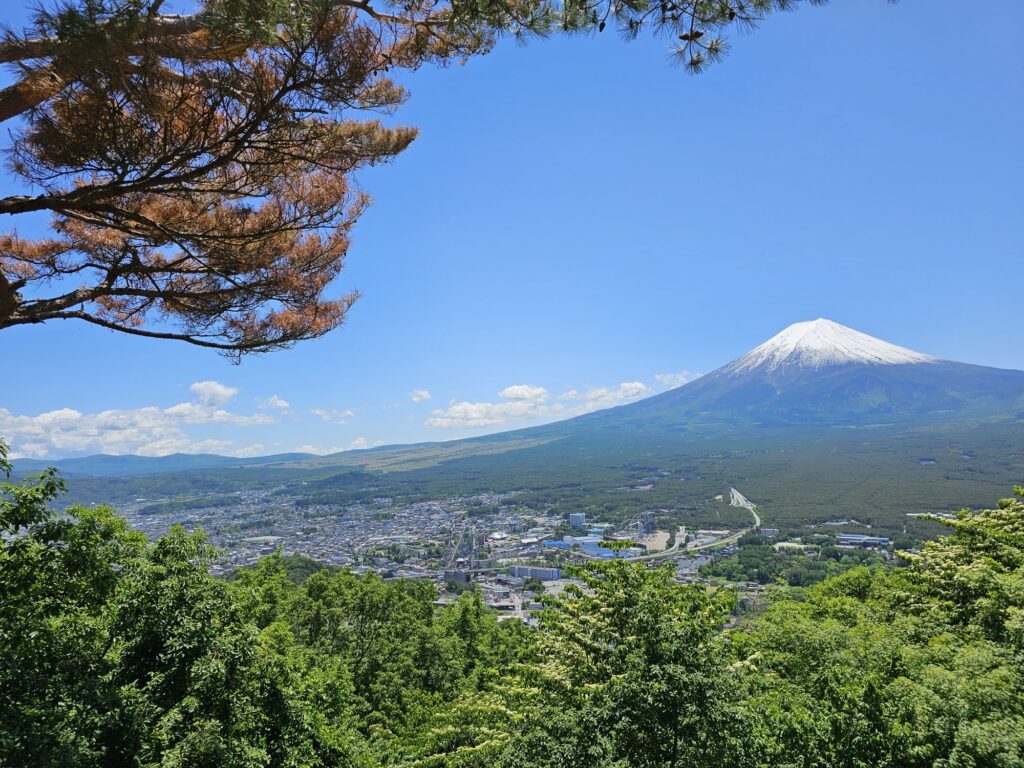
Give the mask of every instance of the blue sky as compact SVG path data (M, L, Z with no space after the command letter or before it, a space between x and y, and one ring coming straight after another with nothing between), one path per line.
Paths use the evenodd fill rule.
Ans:
M413 95L396 118L420 128L420 138L394 163L359 177L376 202L358 224L338 293L357 287L364 295L343 328L319 340L233 365L213 353L174 343L135 339L72 323L1 331L0 431L22 455L196 451L269 453L455 438L545 421L640 396L719 366L796 321L824 316L887 340L941 357L1001 367L1024 368L1020 280L1024 250L1024 60L1020 47L1024 3L1000 0L978 15L954 0L838 1L773 17L756 32L735 38L729 58L695 78L670 65L664 39L622 43L615 35L502 45L491 55L445 70L425 69L404 78ZM39 224L17 222L20 232L39 232Z

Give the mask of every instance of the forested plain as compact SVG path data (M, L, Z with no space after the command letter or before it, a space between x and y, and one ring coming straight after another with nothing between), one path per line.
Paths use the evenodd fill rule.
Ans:
M1019 422L978 423L958 421L932 426L813 430L744 428L733 433L569 432L565 422L543 427L545 439L524 442L517 432L460 442L489 445L490 453L450 457L452 443L384 448L301 461L118 477L68 476L70 503L123 505L145 496L154 512L182 505L208 506L218 495L259 487L306 505L345 506L385 495L400 503L494 492L517 492L517 502L537 510L564 513L583 510L590 518L619 523L650 509L670 510L663 525L745 528L749 514L712 501L733 485L758 504L768 525L799 536L812 526L837 518L855 518L882 535L927 539L940 532L937 526L906 515L943 512L989 504L1024 474L1024 457L1019 444Z
M660 766L1024 766L1024 495L946 522L946 535L902 556L897 567L860 566L805 589L773 588L768 608L754 616L738 611L732 592L676 583L671 571L618 559L596 562L578 572L579 585L548 597L537 628L499 619L472 589L442 607L432 584L413 580L387 581L273 555L228 580L211 577L206 568L215 554L201 533L177 528L150 542L107 507L71 507L58 516L50 510L62 487L53 472L2 486L0 560L0 764L15 766L587 766L613 768Z

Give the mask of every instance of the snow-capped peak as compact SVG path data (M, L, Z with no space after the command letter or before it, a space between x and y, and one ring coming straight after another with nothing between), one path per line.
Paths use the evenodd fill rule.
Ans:
M811 321L795 323L725 368L727 374L738 374L760 369L769 372L795 367L803 369L815 369L853 363L873 365L898 365L934 362L938 359L884 341L823 318Z

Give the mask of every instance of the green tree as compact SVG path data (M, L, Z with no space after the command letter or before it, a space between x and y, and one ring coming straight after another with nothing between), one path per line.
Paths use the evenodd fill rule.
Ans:
M541 618L540 662L531 672L539 689L537 699L545 702L536 709L529 728L504 758L509 765L674 767L743 764L742 716L735 697L735 679L727 664L720 630L733 604L733 595L722 591L711 597L698 587L676 584L669 568L648 569L642 564L616 558L589 564L577 572L581 586L570 585L560 596L547 598L548 608Z
M783 593L762 617L733 635L732 649L745 678L759 765L862 767L875 766L1024 766L1024 684L1019 637L1024 507L1019 500L1003 500L994 511L963 512L950 525L954 534L926 544L920 554L906 554L910 567L886 571L857 568L805 591L799 600Z
M905 555L914 569L914 583L920 586L930 599L938 602L955 624L977 628L985 637L1002 642L1009 642L1024 653L1024 488L1016 487L1016 498L1003 499L995 509L976 512L962 510L955 520L935 519L953 531L951 535L926 543L919 554Z
M0 641L0 762L11 765L91 765L106 753L106 735L113 727L109 702L117 700L117 691L108 678L111 670L108 604L117 588L121 569L141 556L145 538L133 532L107 508L69 510L70 517L54 520L48 507L64 488L52 469L20 484L4 482L0 486ZM0 472L9 477L6 446L0 440Z
M237 588L209 576L206 569L214 554L201 533L189 534L178 527L151 545L107 508L71 508L57 518L47 508L62 488L51 471L22 484L2 483L0 499L0 637L0 764L41 766L146 765L181 766L294 766L322 764L321 755L359 756L359 746L346 726L345 677L330 679L310 673L308 658L295 645L290 629L279 622L266 622L269 611L253 612L260 601L236 599ZM0 469L7 473L6 448L0 443Z
M857 567L801 591L776 586L766 613L728 629L734 596L676 583L671 571L615 557L576 568L577 583L547 598L539 632L516 621L501 622L473 588L445 607L430 584L321 569L300 583L289 577L288 560L275 553L228 581L212 578L206 570L216 553L202 534L177 528L151 543L108 509L72 507L60 516L49 511L62 486L52 470L0 490L0 766L136 766L510 768L650 768L718 765L760 768L1019 768L1024 765L1024 653L1021 642L1024 502L1005 499L995 509L960 513L949 536L927 544L900 568ZM0 442L0 472L11 472Z

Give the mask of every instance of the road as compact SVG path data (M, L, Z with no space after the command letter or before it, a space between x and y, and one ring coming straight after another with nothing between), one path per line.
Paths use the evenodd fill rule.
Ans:
M646 561L664 559L672 556L678 552L680 548L680 542L686 540L686 531L685 526L680 526L677 532L673 546L661 551L645 555L629 558L632 561Z
M751 512L753 520L753 526L698 545L691 542L684 547L684 552L693 552L725 546L734 543L750 531L759 529L761 525L761 519L754 504L735 488L730 488L730 505L743 508ZM656 560L675 554L680 548L679 542L686 539L685 527L681 526L676 536L676 545L662 552L631 558L637 560Z
M751 513L754 525L750 528L743 529L720 538L698 545L691 542L681 549L685 552L694 552L728 545L734 543L750 531L759 529L761 525L761 519L754 504L735 488L730 488L730 505L747 509ZM685 541L686 537L686 526L680 526L676 534L674 545L666 550L630 558L633 561L650 561L668 558L678 553L681 548L680 542ZM583 556L591 559L588 555Z
M761 524L761 520L756 510L756 506L735 488L730 488L730 506L746 508L751 512L754 520L754 528L760 528Z

